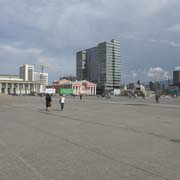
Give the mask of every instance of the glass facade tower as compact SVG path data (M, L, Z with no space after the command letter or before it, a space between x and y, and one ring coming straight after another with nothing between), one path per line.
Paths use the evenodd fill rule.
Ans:
M120 42L116 40L111 40L111 42L103 42L99 44L95 47L82 51L78 52L76 57L76 66L77 64L76 70L77 80L81 80L85 79L89 81L94 82L97 84L97 89L106 90L111 90L116 89L120 87L121 74L120 67ZM82 57L81 53L84 53L84 60ZM85 72L83 76L83 71Z
M85 80L87 78L87 74L86 70L87 72L86 63L86 51L79 51L81 52L77 52L76 55L76 74L77 80Z

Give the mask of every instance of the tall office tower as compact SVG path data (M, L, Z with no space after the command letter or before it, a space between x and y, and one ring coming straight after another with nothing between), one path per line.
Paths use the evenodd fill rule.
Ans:
M33 65L29 65L25 64L21 66L19 70L19 72L20 78L24 80L25 81L34 81L34 66Z
M120 80L121 76L120 71L120 44L118 41L114 40L113 40L109 43L110 42L106 42L100 43L97 47L97 58L99 70L98 68L98 82L99 86L103 89L109 90L112 89L116 89L120 87Z
M119 41L115 40L111 40L111 42L103 42L99 44L95 47L78 52L77 51L76 62L76 73L78 80L82 80L84 79L93 82L97 83L97 89L106 90L110 90L115 89L120 87L121 72L120 69L120 45Z
M86 70L87 72L86 65L86 51L79 51L81 52L77 52L76 55L76 74L77 80L84 80L88 77L87 76Z
M179 86L180 89L180 68L173 71L173 83L175 86Z
M87 68L86 67L87 75L87 80L92 82L97 83L98 81L98 68L97 53L97 47L94 47L86 50L87 55L86 56L86 66Z

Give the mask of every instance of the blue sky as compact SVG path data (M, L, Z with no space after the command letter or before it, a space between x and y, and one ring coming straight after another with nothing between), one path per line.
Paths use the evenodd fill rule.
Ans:
M40 64L45 64L48 66L44 69L49 73L50 84L52 80L57 79L63 75L71 75L75 74L76 56L76 52L80 50L92 47L103 41L109 41L114 38L120 40L121 46L121 58L122 82L135 82L139 79L143 81L166 79L172 77L172 72L176 67L180 66L180 0L174 0L105 0L27 0L0 0L0 74L17 74L20 65L25 63L35 65L36 70L40 70Z

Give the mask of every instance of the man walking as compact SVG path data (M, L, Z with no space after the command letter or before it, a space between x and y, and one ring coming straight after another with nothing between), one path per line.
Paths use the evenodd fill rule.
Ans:
M61 111L63 111L64 108L65 98L63 94L62 96L60 96L59 102L61 107Z

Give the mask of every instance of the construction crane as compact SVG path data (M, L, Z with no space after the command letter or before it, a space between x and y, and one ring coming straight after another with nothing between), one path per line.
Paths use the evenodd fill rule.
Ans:
M41 72L43 75L44 71L44 67L49 67L45 64L41 64L40 67L41 65Z

